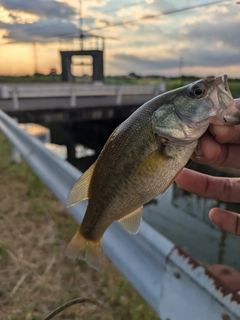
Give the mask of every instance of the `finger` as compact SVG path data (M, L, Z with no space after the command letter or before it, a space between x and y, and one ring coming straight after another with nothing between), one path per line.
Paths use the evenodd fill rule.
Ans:
M240 143L240 125L230 126L210 125L208 130L212 135L213 136L215 141L216 141L220 144L227 143Z
M240 109L240 98L236 98L238 99L234 99L235 103L237 108Z
M221 229L227 232L235 235L240 236L240 215L236 213L218 208L213 208L215 209L210 210L209 215L210 220Z
M201 138L198 143L198 145L195 151L192 156L192 160L198 163L212 165L216 166L229 167L240 168L240 164L239 160L240 154L240 145L236 144L225 144L221 145L216 142L207 132Z
M240 195L240 178L226 178L214 177L191 170L187 169L183 169L180 173L175 180L178 186L183 189L187 191L203 197L212 198L216 199L220 201L233 202L240 202L239 193Z

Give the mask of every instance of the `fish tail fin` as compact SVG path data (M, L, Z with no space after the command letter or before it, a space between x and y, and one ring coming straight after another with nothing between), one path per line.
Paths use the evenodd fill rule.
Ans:
M65 252L68 257L71 258L77 258L85 261L92 267L97 270L100 269L101 265L101 249L102 241L92 241L87 239L81 235L80 228L75 234L70 242L67 247Z

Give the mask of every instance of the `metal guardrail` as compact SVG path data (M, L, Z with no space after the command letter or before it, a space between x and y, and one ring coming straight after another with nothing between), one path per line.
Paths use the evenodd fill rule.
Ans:
M240 294L232 293L202 266L167 239L143 221L138 235L130 235L116 222L105 232L103 240L103 250L108 257L163 320L220 320L235 320L240 319ZM72 186L82 173L67 162L58 158L44 147L42 143L21 130L15 122L0 110L0 129L4 134L18 149L35 172L53 192L61 202L65 204L66 196ZM83 202L69 209L70 213L80 224L87 204Z

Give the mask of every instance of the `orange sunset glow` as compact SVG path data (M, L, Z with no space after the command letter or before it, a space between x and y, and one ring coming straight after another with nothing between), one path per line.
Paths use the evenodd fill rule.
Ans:
M187 75L205 76L226 73L233 77L238 77L240 70L239 63L240 59L239 50L238 28L240 21L239 5L232 1L219 1L215 2L198 0L193 3L187 0L181 2L152 0L140 1L123 1L119 3L107 0L101 1L81 1L81 10L79 1L69 0L59 2L54 0L45 1L39 0L32 2L25 0L20 2L14 1L0 0L1 9L0 18L0 75L30 75L36 72L48 74L53 67L61 74L60 54L58 50L78 50L80 46L78 37L82 29L85 34L91 34L105 37L105 74L109 75L135 73L142 75L153 74L170 76L179 74L179 61L181 61L181 72ZM75 72L79 75L91 73L90 68L86 67L74 67Z

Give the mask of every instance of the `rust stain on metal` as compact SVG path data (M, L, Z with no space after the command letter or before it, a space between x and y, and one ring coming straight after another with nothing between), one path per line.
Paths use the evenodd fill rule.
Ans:
M188 260L187 263L190 267L191 265L192 270L197 269L195 268L200 267L204 268L206 276L213 281L213 285L216 290L217 291L221 293L222 297L224 297L227 295L231 294L231 301L240 304L240 295L236 292L233 291L224 284L218 279L209 271L201 264L196 260L190 256L184 251L180 248L176 246L175 246L168 256L168 258L170 257L173 251L177 251L178 255L183 258ZM226 318L226 317L222 319L225 320L231 320L231 318Z
M223 312L221 316L222 320L231 320L231 318L228 314L224 312L224 314Z

